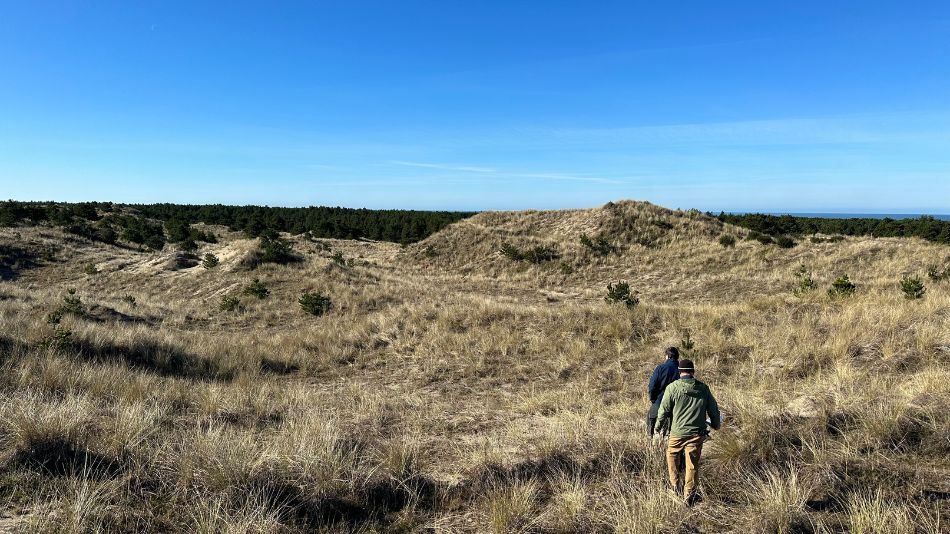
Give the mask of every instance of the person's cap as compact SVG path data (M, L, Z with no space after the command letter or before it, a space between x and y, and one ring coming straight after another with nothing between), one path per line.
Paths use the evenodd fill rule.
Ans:
M694 365L691 359L684 359L680 361L678 367L679 371L694 371Z

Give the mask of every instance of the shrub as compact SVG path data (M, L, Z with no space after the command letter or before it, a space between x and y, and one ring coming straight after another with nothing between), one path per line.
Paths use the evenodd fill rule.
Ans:
M187 238L179 243L178 247L180 251L188 254L192 254L196 252L199 248L196 242L192 238Z
M812 290L817 286L813 279L810 271L802 264L796 273L799 279L797 287L794 292L795 295L800 296Z
M161 237L155 235L151 235L145 239L144 244L145 246L154 251L161 251L164 247L164 242Z
M639 304L639 299L636 295L631 293L630 288L628 283L624 281L620 281L615 284L610 283L607 287L607 294L604 299L609 303L623 303L626 307L631 309Z
M85 310L80 297L75 295L75 289L67 289L68 295L63 298L64 302L60 309L65 313L69 313L74 315L81 316L85 313Z
M63 297L63 303L60 307L49 313L46 317L46 322L52 325L58 325L66 313L78 316L82 316L86 313L80 298L75 295L75 289L71 288L67 290L67 295Z
M605 256L617 251L616 247L609 242L604 236L596 236L593 240L585 234L580 235L580 243L596 254L601 256Z
M937 282L946 279L950 279L950 266L942 270L938 265L931 265L928 269L927 275L932 281Z
M558 267L561 273L567 275L573 274L574 269L569 263L561 261L558 265Z
M300 297L298 302L303 310L311 315L320 316L324 315L330 310L332 303L330 298L319 293L311 292L306 292Z
M771 244L774 242L772 237L768 235L757 232L751 232L749 235L749 239L757 240L760 244L765 245Z
M49 313L46 317L46 322L51 325L58 325L61 321L64 315L64 311L61 307Z
M901 280L900 285L902 291L907 299L921 299L926 291L926 289L919 277L906 277Z
M92 276L98 274L99 272L94 263L87 263L83 268L83 272L88 275Z
M264 235L260 237L260 253L259 258L262 263L269 263L286 264L295 260L296 258L290 243L286 240L280 237L272 235Z
M439 255L436 249L431 245L430 245L426 247L424 251L424 255L429 258L433 258Z
M129 305L133 307L136 305L136 300L134 296L133 295L127 294L121 299Z
M559 258L559 256L555 250L551 247L540 245L530 249L524 253L524 259L530 263L539 264L544 262L553 261Z
M346 261L342 253L338 251L334 253L331 257L332 261L338 265L342 266L346 266Z
M777 237L774 241L781 248L787 249L792 248L798 244L794 240L787 236L782 236Z
M829 296L833 298L852 296L856 289L856 285L852 283L847 275L844 275L837 278L832 284L828 291Z
M684 350L684 351L688 351L692 350L695 346L695 341L691 337L691 332L687 329L684 334L684 336L681 341L680 348Z
M526 261L536 264L557 260L561 257L554 248L549 246L539 245L525 251L521 251L516 247L508 243L504 243L501 248L500 251L504 256L514 261Z
M99 241L109 244L115 244L118 238L118 234L112 227L107 224L97 224L94 231L94 238Z
M811 242L816 244L828 242L829 243L837 243L842 241L846 238L841 235L833 235L829 237L816 236L812 236L810 239Z
M230 312L238 310L242 307L239 299L234 296L224 296L221 301L219 305L219 310L227 312Z
M219 265L220 262L218 257L213 254L209 252L204 255L202 262L202 266L206 269L212 269Z
M500 251L503 255L511 260L516 261L520 261L524 259L522 252L515 246L509 243L504 243L501 247Z
M719 239L719 244L726 248L730 248L735 247L736 241L735 237L731 235L722 235Z
M259 299L263 299L268 296L269 292L267 288L259 279L255 278L251 284L244 288L244 294L253 296Z
M71 331L56 324L52 332L41 340L40 344L45 347L56 350L69 348L73 346L74 342Z

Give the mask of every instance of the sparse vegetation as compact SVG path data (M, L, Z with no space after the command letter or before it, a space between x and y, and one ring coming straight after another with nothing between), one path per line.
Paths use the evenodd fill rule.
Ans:
M937 265L931 265L928 269L927 274L929 279L935 282L937 282L950 279L950 266L943 268Z
M255 297L260 300L266 298L270 292L266 285L261 282L257 277L251 283L243 289L244 294L249 295Z
M815 244L826 243L838 243L845 240L844 236L840 235L834 235L829 237L819 236L814 236L810 237L810 241Z
M687 352L693 350L695 346L695 342L692 338L690 329L686 329L680 343L680 347L682 350Z
M500 252L507 258L514 261L526 261L533 264L539 264L554 261L561 257L553 247L544 245L537 245L523 251L508 243L504 243L501 247Z
M315 316L321 316L329 312L332 302L329 297L316 292L305 292L299 299L299 303L301 307L305 312Z
M746 240L754 240L764 245L771 244L775 242L771 236L754 231L752 231L747 235Z
M223 297L218 306L219 310L225 312L231 312L240 310L242 307L239 297L228 295Z
M608 303L622 303L628 308L635 308L639 303L639 299L635 294L631 293L630 287L628 283L624 281L618 281L620 282L608 284L605 299Z
M202 266L206 269L210 270L218 266L220 262L219 258L215 255L209 252L205 254L202 260Z
M906 298L910 300L919 299L923 297L926 291L926 289L922 281L917 277L904 277L900 283L900 287Z
M593 239L589 238L586 234L582 234L580 238L580 243L597 255L604 256L617 252L617 248L604 236L597 236Z
M836 298L848 297L854 294L856 288L856 284L852 283L846 274L835 279L828 291L829 297Z
M549 246L539 245L526 251L523 256L525 260L531 263L538 264L557 260L560 256L554 248Z
M260 236L260 245L259 258L260 262L265 263L287 264L297 260L291 245L287 240L271 233Z
M509 243L503 243L499 251L507 258L514 261L520 261L524 259L523 254L518 248L513 245Z
M190 238L186 238L186 239L178 243L178 249L182 252L189 254L193 254L197 252L199 248L198 244L194 240Z
M805 265L801 265L797 271L798 284L793 293L798 296L802 296L816 288L816 284L812 277L812 273Z
M798 244L794 240L787 236L779 236L774 238L775 244L781 248L787 249L792 248Z

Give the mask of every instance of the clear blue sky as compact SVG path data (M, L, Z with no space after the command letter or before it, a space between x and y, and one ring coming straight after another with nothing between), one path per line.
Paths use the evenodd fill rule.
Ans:
M950 2L556 2L552 1L226 2L57 2L0 0L0 198L35 199L477 209L585 207L623 198L645 199L669 207L746 211L950 212Z

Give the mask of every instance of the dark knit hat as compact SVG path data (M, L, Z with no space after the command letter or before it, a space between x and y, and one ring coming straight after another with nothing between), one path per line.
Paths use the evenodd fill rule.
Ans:
M679 361L678 367L679 371L694 371L694 365L691 359L684 359Z

